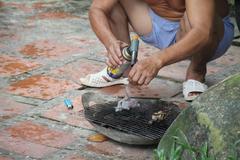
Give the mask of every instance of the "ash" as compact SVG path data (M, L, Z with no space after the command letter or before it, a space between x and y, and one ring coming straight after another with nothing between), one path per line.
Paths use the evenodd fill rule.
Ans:
M118 112L124 110L130 110L131 108L140 107L140 105L136 99L128 98L126 97L124 98L118 102L117 108L116 106L115 108L115 112Z

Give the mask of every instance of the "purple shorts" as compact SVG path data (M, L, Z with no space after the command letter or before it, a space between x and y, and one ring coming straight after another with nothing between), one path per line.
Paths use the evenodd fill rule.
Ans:
M176 42L176 35L179 29L180 25L179 21L172 21L161 17L155 13L150 9L149 14L152 20L152 32L147 35L141 36L141 38L144 42L156 47L160 49L162 49L166 48L170 46ZM214 57L210 60L213 60L222 56L227 50L231 45L232 41L234 37L234 26L231 21L229 16L227 16L223 18L224 28L224 35L217 48Z

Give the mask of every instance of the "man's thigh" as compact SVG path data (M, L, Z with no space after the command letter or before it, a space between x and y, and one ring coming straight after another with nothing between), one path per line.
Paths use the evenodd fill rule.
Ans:
M140 0L120 0L120 2L126 13L128 17L129 22L135 32L136 32L140 35L145 35L151 32L152 28L152 23L151 18L149 15L149 7L144 1Z

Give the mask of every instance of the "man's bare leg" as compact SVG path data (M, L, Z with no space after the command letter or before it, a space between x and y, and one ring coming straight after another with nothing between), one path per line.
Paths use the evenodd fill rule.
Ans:
M109 18L109 22L113 33L116 37L118 39L128 44L130 43L129 34L129 24L130 24L134 31L140 35L145 35L151 32L152 28L152 25L151 18L148 13L149 9L148 5L144 2L140 0L130 0L132 1L126 0L120 0L120 2L116 4L112 10L111 14Z
M191 62L187 70L186 76L186 80L191 79L198 80L196 81L204 82L207 69L207 64L211 59L214 55L217 47L223 36L224 30L224 28L222 20L220 17L216 16L215 21L216 19L215 23L216 29L212 37L211 43L207 44L202 50L197 53L194 54L191 58ZM191 29L191 25L188 19L187 14L185 14L183 19L180 22L180 29L178 33L177 34L177 41L181 40ZM189 96L198 94L200 93L189 93Z
M128 44L130 43L129 32L128 22L128 18L121 4L119 3L117 3L112 10L112 11L109 17L109 24L112 32L117 39L124 42Z

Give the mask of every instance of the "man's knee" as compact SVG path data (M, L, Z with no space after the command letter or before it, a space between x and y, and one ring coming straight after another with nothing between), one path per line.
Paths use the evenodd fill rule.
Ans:
M109 16L110 20L115 24L120 24L118 23L122 24L127 23L127 19L128 19L126 14L123 8L120 3L117 3L112 10Z

